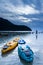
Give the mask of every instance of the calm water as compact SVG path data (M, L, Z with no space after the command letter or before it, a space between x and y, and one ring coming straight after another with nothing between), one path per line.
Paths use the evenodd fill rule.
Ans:
M37 34L37 36L34 32L34 34L28 34L30 33L26 34L19 34L15 35L5 36L1 37L0 35L0 65L43 65L43 33ZM33 63L28 63L19 58L18 53L18 47L16 47L16 49L11 51L11 52L5 55L3 55L1 54L1 50L4 44L5 44L9 41L15 38L16 37L20 37L26 41L29 46L30 46L34 53L34 58Z

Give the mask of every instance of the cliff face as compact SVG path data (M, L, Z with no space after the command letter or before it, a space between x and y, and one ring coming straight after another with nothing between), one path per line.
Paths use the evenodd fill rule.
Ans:
M9 21L5 19L1 18L0 19L0 31L30 31L32 30L28 27L24 25L15 25L13 24Z

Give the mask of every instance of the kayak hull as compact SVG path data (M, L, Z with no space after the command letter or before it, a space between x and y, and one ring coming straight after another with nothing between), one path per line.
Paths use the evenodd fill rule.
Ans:
M30 51L31 55L26 56L25 52L23 50L22 52L22 47L18 46L18 53L20 57L24 60L28 62L32 62L33 60L33 55L34 55L32 50L30 48Z
M9 47L6 49L1 48L3 49L1 50L3 54L8 52L14 49L18 46L18 41L19 40L15 39L14 40L9 42L2 47L7 46Z

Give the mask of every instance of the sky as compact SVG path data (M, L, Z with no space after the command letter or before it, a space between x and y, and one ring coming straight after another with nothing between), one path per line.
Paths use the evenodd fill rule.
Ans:
M32 22L32 20L37 20L41 19L42 21L42 18L38 17L30 17L30 18L26 16L28 16L37 14L40 15L38 14L43 13L43 0L0 0L0 17L2 17L9 20L13 23L15 23L15 21L18 21L16 20L27 23L28 22ZM19 23L20 23L20 22L19 21Z

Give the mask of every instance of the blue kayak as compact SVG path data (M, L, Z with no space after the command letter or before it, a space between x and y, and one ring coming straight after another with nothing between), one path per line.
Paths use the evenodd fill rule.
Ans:
M22 39L21 38L18 42L18 44L25 44L26 42Z
M18 48L18 53L20 57L24 60L28 62L32 62L34 57L33 58L34 54L33 52L28 45L25 45L23 48L22 45L19 45Z

